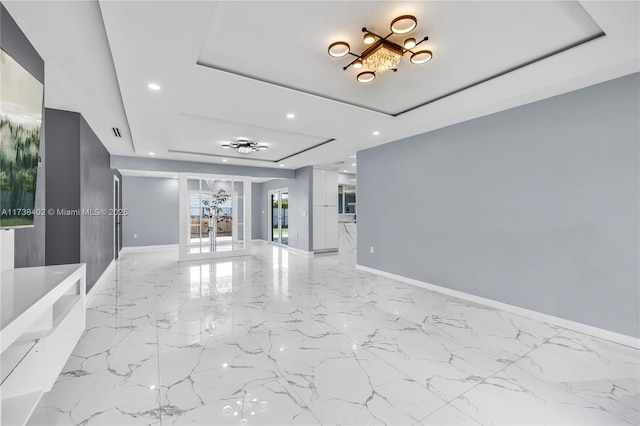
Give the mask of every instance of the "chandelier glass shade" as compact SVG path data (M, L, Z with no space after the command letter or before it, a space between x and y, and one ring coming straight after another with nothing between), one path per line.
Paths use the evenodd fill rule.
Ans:
M391 21L391 33L384 37L370 31L366 27L361 29L364 34L363 43L368 47L359 55L352 52L348 43L344 41L337 41L331 44L328 49L329 55L335 58L340 58L349 55L356 57L349 64L343 67L344 71L351 67L359 71L356 77L358 82L365 83L373 81L377 74L382 74L390 70L396 71L405 53L410 53L410 63L417 65L424 64L432 59L433 53L429 50L413 51L415 47L428 40L426 36L418 41L412 36L402 41L394 42L389 37L411 33L417 26L417 19L411 15L403 15Z
M364 68L372 71L381 74L392 69L395 69L402 59L403 54L402 49L397 49L394 44L387 42L380 40L370 48L362 54L362 63Z
M239 153L247 155L255 151L265 150L268 149L268 146L263 144L242 139L241 139L236 142L224 143L223 142L222 147L228 149L236 149Z

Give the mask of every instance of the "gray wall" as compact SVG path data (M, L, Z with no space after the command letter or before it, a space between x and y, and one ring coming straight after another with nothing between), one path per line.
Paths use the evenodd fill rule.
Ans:
M254 183L252 185L252 235L252 239L259 239L266 240L267 236L266 225L267 219L266 203L263 199L262 183Z
M632 336L639 337L639 206L640 74L633 75L367 150L358 152L358 264L370 267ZM370 255L369 246L375 246L375 253Z
M47 108L45 112L45 120L47 124L45 130L45 138L51 142L46 147L46 154L48 164L46 176L46 209L52 209L56 212L60 209L75 210L80 208L80 114ZM74 263L80 262L80 221L78 216L52 214L47 216L46 238L42 244L46 249L45 261L47 265Z
M44 62L37 52L2 4L0 4L0 47L40 81L44 84ZM45 247L44 243L46 232L46 216L35 216L33 228L15 229L14 261L15 267L41 266L45 264ZM46 166L45 143L45 121L43 117L43 128L41 134L40 155L43 162L38 171L36 190L35 209L43 209L45 205L45 180Z
M48 167L46 177L46 209L64 209L70 210L103 209L107 211L113 208L114 186L114 176L119 176L118 172L110 169L110 155L80 113L46 108L45 112ZM45 259L47 265L82 262L87 264L87 290L89 290L114 257L114 229L113 216L101 214L92 216L84 215L65 215L55 214L47 216L45 247Z
M179 184L178 179L123 176L123 208L128 209L128 214L122 218L123 228L123 247L174 244L179 244ZM138 235L134 240L134 233Z
M80 160L79 164L80 176L80 209L100 209L108 211L114 208L114 175L120 176L119 172L110 169L110 154L82 116L80 116ZM91 287L114 258L114 217L110 215L80 215L80 262L86 263L87 273L87 287Z
M268 240L268 191L275 189L285 188L289 189L289 246L306 251L312 251L311 231L312 209L311 202L313 167L304 167L295 171L295 179L274 179L258 185L254 184L254 189L252 200L254 210L252 219L253 223L253 239ZM307 215L303 217L303 210Z

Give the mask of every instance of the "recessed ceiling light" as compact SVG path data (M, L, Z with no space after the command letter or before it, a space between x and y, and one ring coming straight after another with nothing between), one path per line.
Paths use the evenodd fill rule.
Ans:
M155 154L155 152L149 152L150 157L151 156L154 156Z
M226 159L222 159L223 162L228 162L228 160Z
M284 167L284 164L280 164L280 167Z
M378 131L373 131L373 135L376 136L380 134L380 132Z
M148 83L147 86L150 90L157 91L159 91L161 87L156 83Z
M356 163L352 163L352 166L356 166Z
M348 170L344 170L344 173L348 173Z
M291 113L289 113L285 116L289 119L291 119L295 118L295 114Z

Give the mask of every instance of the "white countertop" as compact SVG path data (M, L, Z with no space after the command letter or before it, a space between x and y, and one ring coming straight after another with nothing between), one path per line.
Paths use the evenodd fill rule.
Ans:
M57 288L59 284L75 272L83 268L85 264L66 264L60 265L12 269L1 274L0 284L0 330L4 331L8 325L35 305L39 300L44 298Z

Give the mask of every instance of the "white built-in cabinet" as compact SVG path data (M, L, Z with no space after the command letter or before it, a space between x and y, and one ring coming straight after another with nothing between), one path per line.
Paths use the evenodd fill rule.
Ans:
M0 353L1 369L0 394L1 398L0 425L25 425L43 394L51 389L85 329L86 269L84 264L73 264L11 269L1 274L0 285Z
M337 250L338 246L338 173L336 170L330 170L314 168L313 173L313 251L333 250Z

